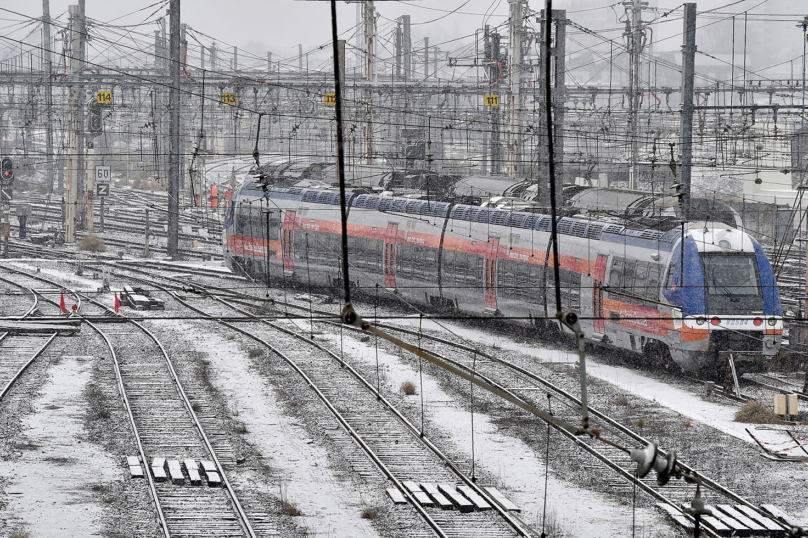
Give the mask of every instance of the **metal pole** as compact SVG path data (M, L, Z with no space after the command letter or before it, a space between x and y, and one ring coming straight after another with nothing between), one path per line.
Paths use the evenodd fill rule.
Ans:
M429 76L429 38L425 36L424 41L424 80L428 80Z
M180 185L180 96L179 92L180 74L180 0L170 0L169 12L170 16L170 62L171 86L169 94L169 111L170 115L169 128L169 182L168 235L167 248L170 258L179 258L178 243L178 232Z
M150 228L149 215L149 210L147 207L145 210L145 240L144 257L149 257Z
M373 0L365 1L363 23L364 29L365 77L368 82L373 82L374 78L375 68L374 41L375 43L375 8ZM371 165L373 161L373 93L371 89L364 91L364 100L366 104L364 131L364 148L367 164Z
M523 31L524 21L523 12L524 4L523 0L509 0L510 5L509 40L510 55L509 59L508 82L510 93L507 99L506 162L506 174L510 177L517 177L519 170L521 118L521 90L523 55Z
M79 87L75 85L70 85L67 127L67 154L66 165L67 173L65 207L65 243L75 243L76 239L79 170L78 157L80 136L79 131L79 125L81 121L81 112ZM69 8L69 28L68 37L69 41L68 50L70 51L69 70L72 75L78 70L80 63L80 39L79 35L80 15L79 7L72 4Z
M339 180L341 220L343 242L342 243L342 268L344 284L344 300L346 304L350 303L350 291L349 268L347 241L347 213L345 187L343 138L342 113L342 82L340 78L341 69L340 64L340 54L338 40L336 4L335 0L331 0L332 34L336 103L335 107L337 136L337 152Z
M696 3L684 3L684 42L683 49L682 95L681 139L680 143L682 155L681 180L683 219L689 219L690 205L692 159L693 98L694 92L696 37Z
M629 90L630 106L629 122L630 140L630 154L629 189L637 189L637 164L639 151L638 140L638 133L639 129L638 122L639 95L640 91L639 84L639 66L642 38L641 17L642 9L641 0L633 0L631 6L630 28L629 35L630 69L630 86Z
M45 63L44 70L47 75L46 96L46 116L47 120L46 129L46 182L48 196L53 193L54 174L53 151L53 121L52 80L51 29L49 7L49 0L43 0L43 53Z
M411 80L412 59L411 50L411 36L410 15L402 15L403 29L403 44L404 52L403 56L404 70L404 74L405 80Z
M79 0L78 34L80 63L76 72L78 79L78 116L76 120L78 156L77 160L78 202L81 210L77 214L79 227L84 228L86 212L86 178L87 172L85 159L86 143L83 130L84 124L84 86L83 82L86 56L86 17L85 0Z

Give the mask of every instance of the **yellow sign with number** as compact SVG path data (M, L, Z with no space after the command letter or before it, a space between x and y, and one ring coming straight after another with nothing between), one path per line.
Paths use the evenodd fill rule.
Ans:
M484 98L484 102L485 106L489 106L498 107L499 105L499 95L485 95Z
M221 102L224 104L231 105L235 105L236 103L236 94L234 93L222 93L221 96Z
M97 104L113 104L113 91L97 91Z
M336 105L336 93L325 93L325 104L328 105Z

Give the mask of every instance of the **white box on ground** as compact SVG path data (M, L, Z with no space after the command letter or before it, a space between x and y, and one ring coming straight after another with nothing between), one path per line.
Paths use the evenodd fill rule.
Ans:
M786 395L780 394L774 395L774 413L778 415L786 415L788 410L787 409Z

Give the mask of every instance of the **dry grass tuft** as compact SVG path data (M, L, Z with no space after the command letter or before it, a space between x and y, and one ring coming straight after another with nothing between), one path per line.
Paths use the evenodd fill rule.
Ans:
M80 249L84 251L97 252L106 252L106 246L102 238L98 236L93 234L89 234L81 240L80 245Z
M374 507L367 507L362 510L360 518L365 519L376 519L379 514L379 510Z
M783 422L778 415L777 415L761 402L756 400L750 400L744 404L742 408L737 411L734 419L736 422L757 424L779 424Z
M284 515L294 517L301 516L302 512L293 504L285 500L281 500L281 513Z
M637 422L637 426L640 428L642 428L645 426L645 422L643 418L639 418Z
M103 502L107 504L111 504L115 502L115 497L107 497L103 499Z
M14 530L9 536L9 538L30 538L30 534L28 532L21 530Z
M89 410L90 418L94 420L99 420L108 419L110 416L110 412L107 403L107 398L102 389L97 384L88 384L84 390L84 395L89 404Z
M629 406L630 404L629 398L626 395L622 394L615 399L615 404L619 406Z
M406 381L401 384L400 391L405 395L411 396L416 394L416 387L414 383L410 381Z
M263 356L264 353L262 349L256 348L254 348L249 350L248 355L251 358L255 358Z
M248 430L245 424L241 423L239 423L234 427L234 431L239 434L244 434L248 433Z

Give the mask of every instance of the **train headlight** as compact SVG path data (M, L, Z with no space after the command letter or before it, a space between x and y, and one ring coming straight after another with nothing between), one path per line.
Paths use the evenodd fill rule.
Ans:
M729 250L731 248L731 244L728 240L723 239L719 241L719 247L725 250Z
M706 321L704 317L697 317L696 320L696 324L699 325L703 325L705 322Z
M761 326L763 322L761 318L755 318L753 322L755 326Z
M711 323L716 326L720 324L721 322L720 318L718 317L714 317L711 319Z
M769 318L768 321L769 326L775 326L777 322L777 319L775 318Z

